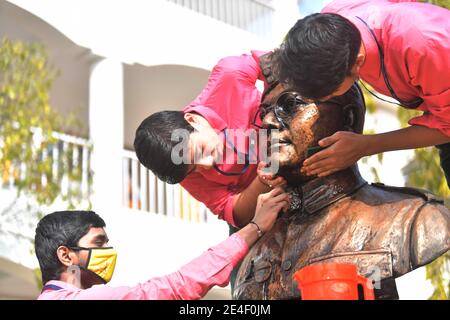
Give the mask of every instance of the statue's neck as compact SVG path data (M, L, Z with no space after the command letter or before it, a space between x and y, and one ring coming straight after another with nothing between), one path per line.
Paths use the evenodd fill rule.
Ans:
M354 166L325 177L319 177L298 185L289 185L287 189L291 196L291 210L296 210L300 209L303 213L312 214L326 207L340 199L351 194L367 183L360 175L357 165Z

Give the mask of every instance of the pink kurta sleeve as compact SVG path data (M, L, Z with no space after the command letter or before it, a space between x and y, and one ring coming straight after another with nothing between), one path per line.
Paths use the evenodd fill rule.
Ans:
M231 129L240 128L247 129L250 121L244 121L244 114L249 114L252 119L260 102L260 94L255 86L256 80L262 80L266 84L264 77L261 70L259 57L266 53L262 51L252 51L251 54L244 54L240 56L232 56L221 59L213 69L204 90L190 105L185 108L183 112L198 112L207 118L215 129L221 130L226 127ZM200 174L192 173L181 182L182 186L196 199L206 205L209 210L235 227L233 216L233 199L237 192L229 189L227 184L219 179L212 181L205 178ZM256 177L256 173L243 182L247 186ZM211 120L217 118L228 119L227 123ZM208 112L204 109L209 109L213 112Z
M96 286L84 290L80 289L72 290L67 289L45 292L38 298L42 300L46 299L57 300L166 300L179 299L192 300L202 298L214 285L223 286L228 284L231 272L233 269L248 252L248 246L239 234L234 234L218 245L209 249L201 255L175 272L166 276L153 278L144 283L131 287L112 287L105 285Z

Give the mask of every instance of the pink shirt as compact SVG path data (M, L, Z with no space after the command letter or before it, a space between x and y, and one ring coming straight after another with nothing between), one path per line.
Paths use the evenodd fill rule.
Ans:
M220 133L226 147L230 147L225 141L223 132L226 128L230 135L230 139L242 154L248 154L248 146L237 142L239 133L233 134L233 129L239 129L242 135L247 131L253 129L257 131L257 127L252 125L253 120L261 102L261 95L255 86L257 80L264 80L259 64L259 58L264 52L252 51L250 55L227 57L220 60L211 73L206 86L197 98L189 105L184 108L183 112L195 112L206 118L210 125ZM180 184L195 198L206 205L212 212L229 223L235 225L233 217L233 197L245 189L253 180L256 176L256 164L252 163L242 175L236 176L226 176L213 169L201 172L194 172L188 175ZM240 172L245 165L238 163L235 152L230 152L235 159L229 163L219 165L220 169L226 172ZM258 117L257 124L262 124Z
M38 298L38 300L166 300L179 299L192 300L201 298L215 285L223 287L227 285L229 281L230 274L233 269L248 252L248 246L241 236L235 233L220 244L209 249L200 256L184 266L178 271L166 276L153 278L144 283L131 287L111 287L107 285L100 285L94 286L88 289L81 289L62 281L49 281L45 285L54 285L62 288L62 290L45 290Z
M425 101L416 109L429 112L430 114L413 118L408 122L412 125L420 125L438 129L443 133L450 136L450 11L433 5L408 1L368 0L338 0L332 2L321 11L340 14L353 22L361 33L367 56L360 73L362 79L371 85L379 92L386 95L390 95L380 70L379 55L375 41L367 28L356 16L367 22L376 35L378 41L383 49L385 57L385 63L389 80L396 94L403 100L410 101L419 96Z

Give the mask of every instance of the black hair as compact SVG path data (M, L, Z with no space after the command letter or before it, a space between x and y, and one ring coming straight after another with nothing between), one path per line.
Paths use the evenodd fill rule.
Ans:
M361 34L354 24L340 15L329 13L316 13L301 19L291 28L281 46L277 59L280 81L287 83L300 93L304 98L317 99L325 97L337 90L345 78L350 75L358 54L361 44Z
M44 284L51 280L59 280L63 270L63 265L59 260L57 253L58 246L77 247L80 239L87 234L92 227L97 228L105 227L105 223L103 219L93 211L58 211L47 215L39 221L36 229L35 240L35 250L42 274L42 280Z
M140 125L136 131L134 146L137 157L142 164L148 169L152 171L160 180L172 184L179 183L185 178L188 173L188 164L184 162L177 164L172 161L172 151L174 147L179 141L172 140L172 133L178 129L185 129L189 134L195 130L184 118L184 112L180 111L162 111L153 114L146 118Z

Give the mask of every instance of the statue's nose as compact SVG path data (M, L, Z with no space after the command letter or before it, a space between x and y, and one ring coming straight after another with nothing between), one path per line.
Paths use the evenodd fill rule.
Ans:
M270 111L263 119L263 120L262 124L264 128L271 129L281 129L281 125L279 121L277 119L273 111Z

